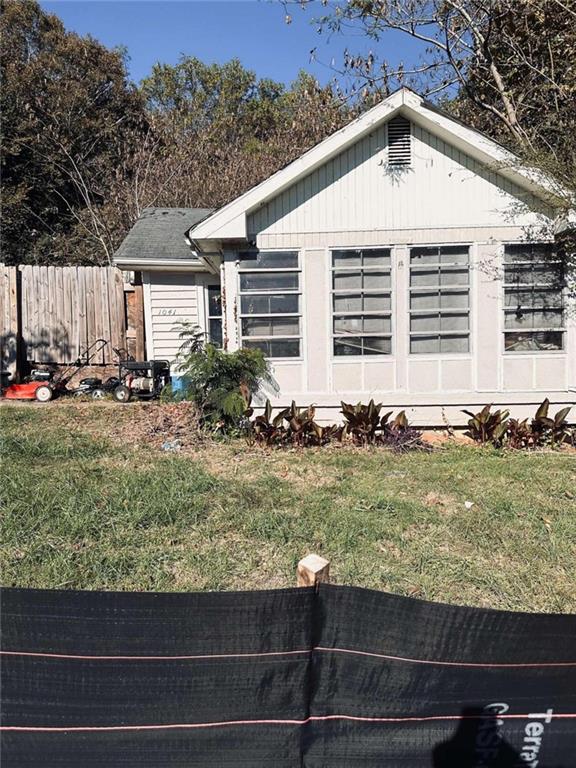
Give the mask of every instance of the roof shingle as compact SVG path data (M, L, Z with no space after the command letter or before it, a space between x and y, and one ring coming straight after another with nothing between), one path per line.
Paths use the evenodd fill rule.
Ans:
M196 208L151 208L144 209L140 217L134 224L115 254L115 260L120 262L126 259L146 261L151 260L194 260L194 255L185 239L185 235L188 230L212 213L212 209Z

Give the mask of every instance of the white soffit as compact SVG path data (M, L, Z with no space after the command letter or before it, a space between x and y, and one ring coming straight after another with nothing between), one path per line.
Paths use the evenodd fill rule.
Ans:
M247 235L247 215L260 207L300 179L322 165L399 112L466 154L515 182L518 186L547 199L558 194L552 181L521 166L520 160L512 153L486 136L427 105L423 98L408 88L402 88L352 122L319 143L288 165L208 217L188 231L188 237L193 241L217 239L245 239Z

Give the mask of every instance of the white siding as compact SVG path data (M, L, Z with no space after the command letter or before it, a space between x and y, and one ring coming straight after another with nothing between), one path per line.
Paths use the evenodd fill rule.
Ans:
M174 360L178 352L181 342L178 336L178 323L187 322L204 327L203 310L201 306L202 298L199 294L196 276L189 272L144 272L144 281L147 345L147 355L151 358Z
M352 232L438 228L522 226L536 225L540 220L539 210L543 206L530 194L525 192L493 170L486 168L417 125L413 125L412 167L388 169L387 164L386 129L383 125L342 153L251 214L248 221L248 231L252 235L335 232Z

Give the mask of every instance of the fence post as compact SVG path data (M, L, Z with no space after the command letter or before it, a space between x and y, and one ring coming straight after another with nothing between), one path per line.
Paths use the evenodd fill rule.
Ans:
M134 295L134 312L136 360L144 360L146 357L145 348L144 325L144 313L143 286L140 278L135 286Z
M127 319L126 336L126 341L128 352L133 355L137 360L141 360L145 359L144 314L143 288L141 276L140 272L133 272L133 279L129 282L124 281L124 291L125 313Z
M321 556L314 554L309 555L300 560L297 567L297 587L304 587L317 586L320 582L329 583L329 572L330 562Z

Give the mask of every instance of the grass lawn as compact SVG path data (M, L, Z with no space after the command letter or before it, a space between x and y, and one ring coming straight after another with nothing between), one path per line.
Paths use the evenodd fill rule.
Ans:
M194 590L263 588L293 585L297 560L311 550L330 558L334 581L449 602L521 610L559 612L576 611L576 454L546 452L525 454L447 443L430 454L416 453L399 456L386 451L343 448L281 452L249 447L243 440L202 444L174 454L158 450L132 428L133 418L142 426L159 405L86 404L62 401L47 405L4 405L0 410L2 429L2 583L30 587L137 590Z

